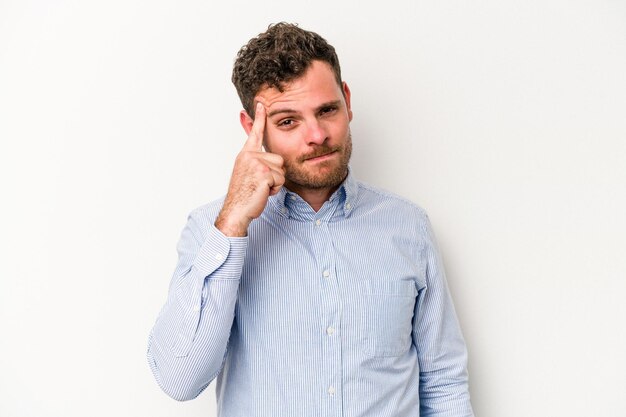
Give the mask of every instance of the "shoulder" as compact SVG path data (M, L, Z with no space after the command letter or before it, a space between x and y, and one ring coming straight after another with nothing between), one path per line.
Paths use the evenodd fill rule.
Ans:
M355 181L358 188L358 201L359 205L366 209L372 210L378 208L388 213L392 213L396 216L408 216L420 222L428 222L428 216L425 210L420 206L414 202L404 197L379 187L374 186L360 181Z
M434 238L428 214L421 206L406 198L390 191L358 181L357 203L353 215L361 225L374 225L378 231L382 231L397 241L410 246L418 252L432 244Z

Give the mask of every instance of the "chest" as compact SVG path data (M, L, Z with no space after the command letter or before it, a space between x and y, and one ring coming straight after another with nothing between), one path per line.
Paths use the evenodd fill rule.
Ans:
M370 227L367 223L355 225L348 222L275 224L269 223L257 225L251 236L242 275L237 310L239 323L261 334L270 334L280 328L280 333L301 340L313 340L326 332L340 331L345 340L363 340L370 333L367 329L373 326L385 331L402 332L405 343L409 334L417 292L423 287L425 262L420 256L419 241L407 231L378 225Z

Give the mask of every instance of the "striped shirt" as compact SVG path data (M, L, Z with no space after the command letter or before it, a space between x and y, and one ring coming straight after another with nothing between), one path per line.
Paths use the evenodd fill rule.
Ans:
M349 417L393 417L414 416L465 417L473 415L467 386L466 351L429 222L424 210L401 198L357 181L350 175L317 213L299 196L284 189L270 198L262 215L250 224L247 238L228 238L213 226L224 199L193 210L178 244L179 259L170 286L168 298L149 337L148 360L158 384L170 396L180 401L197 397L215 377L218 413L222 417L304 417L308 416Z

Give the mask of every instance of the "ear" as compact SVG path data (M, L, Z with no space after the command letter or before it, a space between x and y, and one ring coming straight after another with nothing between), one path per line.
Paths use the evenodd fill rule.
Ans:
M346 82L343 82L342 86L344 98L345 98L346 106L348 113L349 119L351 122L353 118L353 114L351 108L351 93L349 88Z
M253 125L254 121L248 114L245 110L241 110L240 115L240 123L242 126L247 135L249 135Z

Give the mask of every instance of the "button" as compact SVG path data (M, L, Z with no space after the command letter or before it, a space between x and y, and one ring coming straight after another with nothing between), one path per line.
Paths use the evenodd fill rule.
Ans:
M332 326L329 326L326 330L326 332L329 336L334 334L335 330Z
M286 207L283 207L282 209L282 213L285 214L287 214L288 210Z
M335 394L335 388L331 385L328 389L328 394L332 396Z
M350 210L351 208L351 204L349 203L347 203L346 206L345 206L347 210Z
M219 261L221 261L223 259L223 255L219 253L218 252L215 256L215 259Z
M200 311L200 305L194 305L193 307L193 311L196 312Z
M322 223L320 219L317 219L315 222L316 225L318 226L322 225L320 224Z
M292 200L296 200L296 196L295 195L291 195L290 198Z
M326 278L328 278L330 276L330 272L328 270L324 270L323 272L323 276Z

